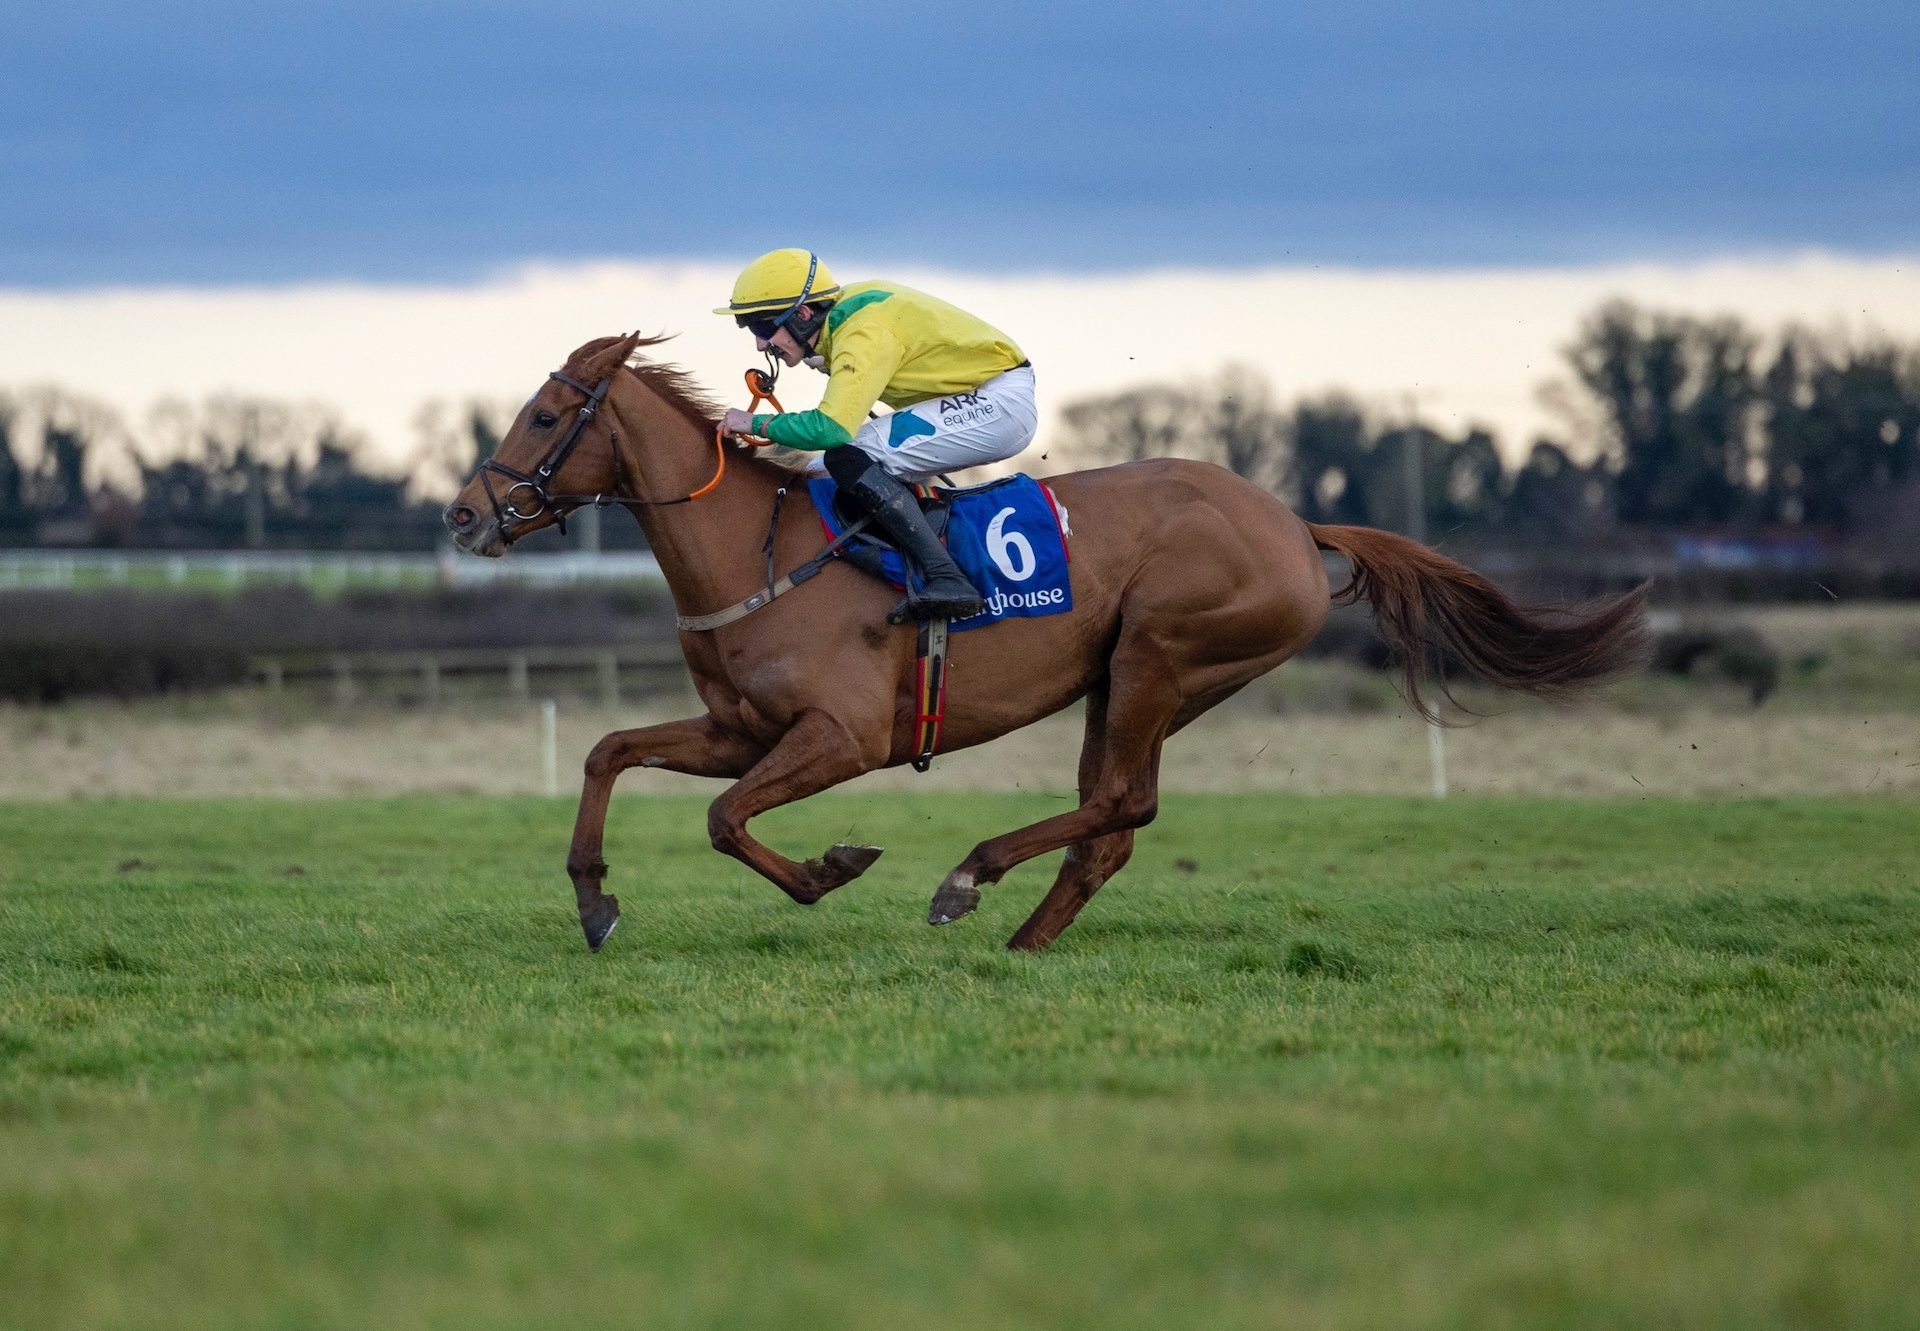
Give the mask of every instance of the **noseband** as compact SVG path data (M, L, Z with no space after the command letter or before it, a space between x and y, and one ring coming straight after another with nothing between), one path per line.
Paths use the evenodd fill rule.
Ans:
M613 380L610 374L592 388L559 370L548 376L581 392L586 397L566 435L555 444L530 475L490 457L477 471L501 532L508 545L516 538L509 530L509 519L523 524L551 511L563 536L567 532L566 516L582 506L604 507L619 505L628 507L667 506L690 502L712 491L725 473L724 441L716 429L717 472L706 484L688 494L668 500L650 500L618 493L628 489L616 432L610 429L607 434L613 470L614 494L556 495L549 490L552 479L581 441L584 431L596 416ZM497 495L490 477L496 473L512 482L504 496ZM524 511L519 505L530 502L532 507ZM524 490L528 500L515 499Z

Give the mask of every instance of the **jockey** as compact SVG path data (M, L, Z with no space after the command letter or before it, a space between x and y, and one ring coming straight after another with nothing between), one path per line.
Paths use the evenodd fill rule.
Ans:
M955 306L894 282L870 281L840 285L816 255L804 249L782 249L763 255L741 271L729 304L716 310L754 333L756 348L792 367L804 363L830 376L818 410L760 415L729 409L722 424L728 433L757 436L788 447L822 452L824 468L920 566L926 585L894 607L889 619L969 618L983 611L981 596L930 528L908 483L926 481L941 473L1011 458L1032 442L1037 425L1033 370L1023 351L1006 335ZM892 414L869 417L876 402L893 408Z

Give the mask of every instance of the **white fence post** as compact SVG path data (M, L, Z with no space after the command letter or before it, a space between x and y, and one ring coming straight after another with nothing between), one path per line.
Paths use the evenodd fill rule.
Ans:
M1448 784L1444 737L1444 728L1432 722L1426 722L1432 781L1432 794L1437 799L1446 799L1448 792Z
M541 702L541 723L543 770L543 791L549 797L558 796L557 727L557 706L555 700L547 699Z

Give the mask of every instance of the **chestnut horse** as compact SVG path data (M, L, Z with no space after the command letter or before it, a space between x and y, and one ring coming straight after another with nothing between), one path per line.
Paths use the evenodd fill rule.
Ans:
M1072 612L1006 621L952 637L944 752L984 743L1086 699L1078 808L979 843L937 888L928 916L937 925L969 914L986 888L1023 861L1066 847L1054 885L1007 946L1045 949L1131 856L1135 831L1155 818L1160 750L1167 737L1307 645L1337 599L1369 601L1383 636L1402 656L1408 700L1425 713L1419 685L1431 659L1443 651L1489 682L1532 694L1561 694L1630 666L1645 640L1644 587L1588 615L1522 609L1474 572L1404 537L1363 527L1310 525L1261 488L1215 465L1168 458L1051 477L1072 529ZM834 559L816 577L717 628L682 628L679 640L705 715L606 735L591 751L567 863L588 944L597 951L619 918L618 898L602 891L604 828L615 778L635 765L735 780L708 810L712 845L748 865L802 904L812 904L868 869L881 848L840 844L801 864L760 844L746 830L753 816L915 756L915 629L885 622L896 591ZM524 407L496 451L445 512L460 549L491 558L587 502L622 503L637 515L683 620L737 607L823 550L822 529L803 483L745 446L718 438L719 409L676 369L629 358L661 340L630 335L581 346ZM1331 596L1321 550L1342 555L1352 572L1346 589Z

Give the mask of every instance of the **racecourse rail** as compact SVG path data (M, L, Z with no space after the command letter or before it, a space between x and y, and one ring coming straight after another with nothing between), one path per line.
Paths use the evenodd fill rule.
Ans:
M264 655L252 659L253 677L275 693L296 682L327 684L336 703L345 706L357 702L372 685L385 695L398 691L431 707L442 702L445 682L455 677L466 679L504 677L506 693L516 701L531 701L535 671L545 678L563 674L590 679L599 701L609 709L621 705L623 689L654 692L680 685L686 678L684 662L675 642L666 642L617 647L572 647L440 649Z
M352 587L481 586L507 584L541 587L663 581L657 562L650 552L517 553L512 559L477 559L452 553L333 553L286 551L202 551L19 550L0 552L0 590L63 590L100 587L226 589L276 585L301 585L317 590Z

